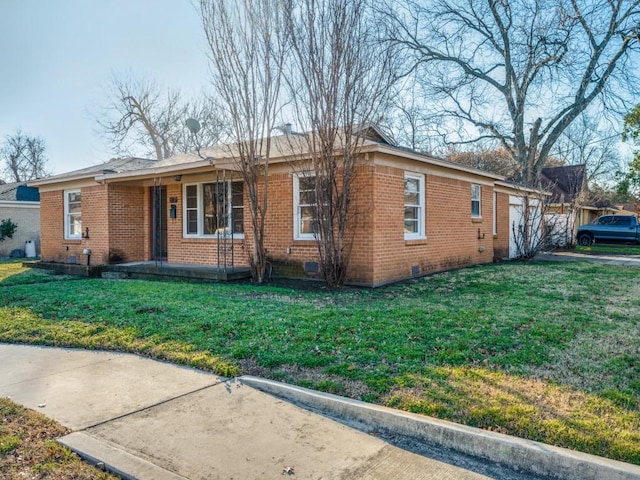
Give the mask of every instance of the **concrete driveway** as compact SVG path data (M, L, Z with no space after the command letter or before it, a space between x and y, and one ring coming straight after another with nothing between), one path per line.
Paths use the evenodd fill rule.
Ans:
M538 254L535 258L536 260L547 261L583 261L615 265L640 266L640 256L634 255L615 255L611 254L605 255L597 255L585 254L569 251L558 251L556 252L545 252Z
M58 440L88 460L104 462L108 469L126 478L151 479L280 479L284 476L301 479L496 479L535 480L546 478L640 479L640 468L634 466L397 411L253 377L229 380L195 370L124 354L0 344L0 395L47 415L75 431ZM523 468L549 476L523 473ZM484 459L455 451L477 454ZM501 465L485 459L496 459ZM511 464L516 470L503 465Z

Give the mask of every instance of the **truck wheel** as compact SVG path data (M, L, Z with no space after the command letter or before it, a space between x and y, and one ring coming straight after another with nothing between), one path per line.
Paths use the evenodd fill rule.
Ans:
M582 246L589 246L593 243L593 239L591 235L587 234L581 234L578 238L578 243Z

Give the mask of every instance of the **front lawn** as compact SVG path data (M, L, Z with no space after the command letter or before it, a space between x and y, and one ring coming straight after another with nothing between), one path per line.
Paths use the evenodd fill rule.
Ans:
M640 272L639 268L585 263L511 263L470 268L375 290L343 289L335 292L302 290L281 286L254 286L247 284L201 284L154 281L89 279L20 285L18 272L0 281L0 341L21 342L131 351L204 368L223 375L249 373L588 452L640 464Z

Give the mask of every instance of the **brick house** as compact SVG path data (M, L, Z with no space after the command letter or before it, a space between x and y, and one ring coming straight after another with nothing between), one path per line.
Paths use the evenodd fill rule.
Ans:
M218 146L201 150L201 156L191 152L160 161L140 159L117 159L104 164L36 181L41 193L41 256L43 261L81 263L83 249L91 249L91 263L134 262L162 259L171 264L247 266L251 243L250 214L241 178L230 153L233 146ZM354 242L349 265L347 283L374 286L433 272L492 261L509 256L514 209L524 190L505 181L503 177L396 147L373 128L362 146L353 195ZM306 161L299 133L272 137L272 152L269 167L268 212L265 231L267 251L274 275L317 277L318 254L313 232L313 211L310 202L309 172L302 174L300 166Z

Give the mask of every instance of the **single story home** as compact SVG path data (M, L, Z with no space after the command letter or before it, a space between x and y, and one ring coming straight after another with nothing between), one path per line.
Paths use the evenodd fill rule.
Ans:
M228 267L247 266L251 243L250 213L244 184L233 155L234 145L221 145L159 161L135 158L113 160L103 164L31 182L41 190L42 261L81 263L86 260L82 253L90 251L92 264L161 260L168 263ZM518 210L527 191L506 181L504 177L404 149L394 145L375 129L370 128L362 145L353 190L353 246L348 267L347 282L355 285L375 286L430 273L514 256L513 224L520 221ZM265 230L267 254L273 276L318 277L318 254L314 233L312 173L304 134L286 132L271 139L271 155L268 172L268 208Z
M32 254L37 254L40 232L40 199L38 189L34 187L28 186L26 182L6 183L0 184L0 221L9 220L18 226L12 238L7 238L0 243L0 257L9 256L15 250L25 250L26 242L32 242L33 249Z

